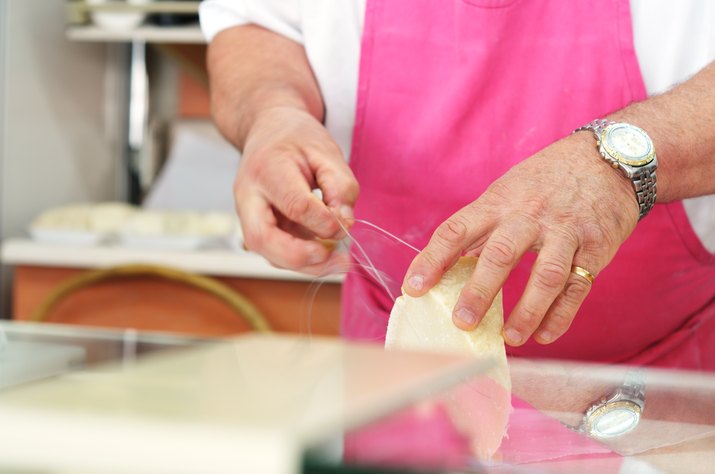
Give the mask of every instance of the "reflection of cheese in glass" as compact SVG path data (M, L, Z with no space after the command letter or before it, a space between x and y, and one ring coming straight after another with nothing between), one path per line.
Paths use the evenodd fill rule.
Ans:
M498 448L505 433L509 415L511 411L511 384L502 331L503 323L501 291L475 331L462 331L452 323L452 312L462 288L475 269L476 259L471 257L462 257L456 265L445 274L440 282L422 297L416 298L404 295L397 299L391 313L386 336L386 348L467 354L490 360L495 364L486 376L470 381L451 393L444 401L448 412L456 427L470 438L474 454L483 459L490 459Z

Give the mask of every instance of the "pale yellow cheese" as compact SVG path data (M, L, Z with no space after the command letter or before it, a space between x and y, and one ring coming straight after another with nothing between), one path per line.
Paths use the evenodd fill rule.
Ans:
M462 257L455 266L445 273L440 282L423 296L416 298L404 294L397 299L392 310L388 325L385 345L386 349L399 349L471 354L477 357L490 359L494 364L488 375L509 391L511 386L504 342L502 335L503 321L502 296L500 291L491 307L476 329L472 331L464 331L456 327L452 321L452 312L461 291L476 266L476 257Z

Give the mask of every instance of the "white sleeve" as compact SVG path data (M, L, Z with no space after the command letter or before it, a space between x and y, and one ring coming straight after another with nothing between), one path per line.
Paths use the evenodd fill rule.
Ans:
M715 24L715 2L708 0L631 0L635 50L639 61L644 82L649 96L663 93L679 83L685 81L715 59L715 36L712 31Z
M300 25L300 0L204 0L200 5L200 21L203 34L209 43L219 32L231 27L247 24L256 24L286 37L299 43L303 44L303 37Z

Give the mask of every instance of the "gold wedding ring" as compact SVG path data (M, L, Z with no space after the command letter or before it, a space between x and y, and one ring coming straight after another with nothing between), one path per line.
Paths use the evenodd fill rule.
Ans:
M595 277L587 270L579 266L573 265L572 265L571 269L571 273L573 273L582 277L587 280L589 284L592 284L595 279Z

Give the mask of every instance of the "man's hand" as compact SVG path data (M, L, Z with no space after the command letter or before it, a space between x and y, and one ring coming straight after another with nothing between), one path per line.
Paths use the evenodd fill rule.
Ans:
M478 199L452 216L437 229L427 247L416 257L406 275L404 287L409 294L418 297L434 285L463 252L481 257L455 308L454 321L459 328L469 330L477 325L510 272L525 252L534 250L538 255L525 290L505 325L505 341L512 345L521 345L533 334L539 343L551 343L565 332L590 289L590 283L583 277L570 273L571 265L581 266L595 276L608 264L621 244L632 232L637 222L638 210L631 183L599 157L592 134L576 133L557 142L519 164L499 179ZM715 65L715 61L687 81L668 92L631 105L607 117L612 120L635 124L648 131L658 152L658 203L715 193Z
M275 266L316 274L326 273L340 262L341 257L332 253L333 248L315 239L332 239L340 237L342 231L338 218L349 225L352 218L352 209L358 194L358 185L339 148L322 124L307 112L291 107L274 107L263 111L258 115L247 136L241 163L234 187L234 195L246 245L249 249L260 253ZM316 188L322 191L322 201L311 191Z
M276 266L321 275L332 270L348 257L335 255L331 246L317 240L340 237L339 217L349 226L352 216L352 209L358 193L357 183L340 150L321 122L325 114L319 88L302 45L255 25L243 25L224 30L214 38L208 49L207 62L211 80L212 113L218 127L226 138L244 153L234 187L234 194L247 248L261 254ZM315 189L321 189L323 201L311 192Z
M638 220L638 208L630 182L599 157L592 134L584 132L572 135L550 146L516 166L495 182L475 201L452 216L438 227L427 246L413 261L405 277L404 287L408 294L418 297L436 284L443 274L464 253L480 257L474 273L462 292L453 312L454 323L463 330L470 330L477 326L511 271L527 251L537 252L538 256L523 294L505 324L504 335L507 343L514 346L522 345L533 333L537 342L551 343L566 331L590 289L590 283L584 278L570 272L572 264L582 267L595 276L608 264L623 241L630 235Z

